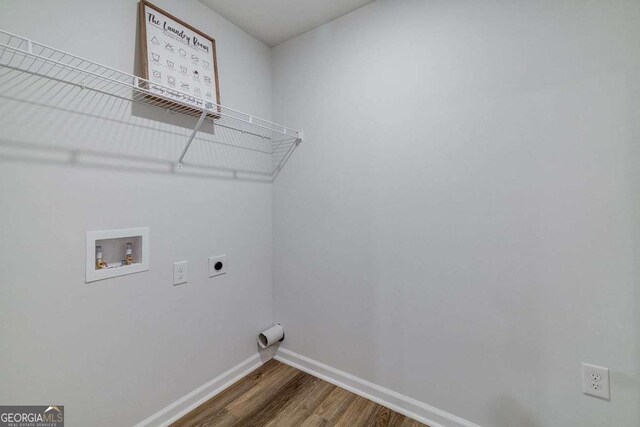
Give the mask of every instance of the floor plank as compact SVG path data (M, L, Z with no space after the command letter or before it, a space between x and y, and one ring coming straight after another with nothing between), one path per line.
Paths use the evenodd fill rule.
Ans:
M228 411L240 419L244 418L266 403L273 399L277 396L279 390L300 372L296 369L281 363L270 371L263 377L249 390L237 399L230 403L226 408Z
M305 373L300 372L285 384L267 401L262 406L257 406L245 417L240 419L243 425L248 426L264 426L274 419L279 419L279 414L283 409L306 385L309 380Z
M304 387L300 388L288 403L277 415L277 416L265 425L267 427L276 427L284 425L299 426L308 418L312 415L315 408L337 387L310 375L305 374L305 382Z
M257 369L216 396L215 396L171 425L172 427L203 426L212 421L219 419L222 413L228 413L225 408L226 406L246 393L252 388L263 378L270 375L279 366L279 362L274 360L270 360Z
M367 421L374 413L378 405L371 401L356 395L356 398L354 399L340 418L335 424L336 427L368 426Z
M325 427L329 426L327 420L316 414L311 414L310 416L303 421L300 425L300 427Z
M341 417L351 403L357 396L354 394L342 388L336 387L327 398L319 406L314 412L325 419L332 425Z
M410 419L403 415L385 408L386 409L390 412L390 414L387 425L385 426L392 427L400 427L404 421ZM419 422L418 425L422 425Z
M420 427L425 425L420 423L419 422L414 420L407 417L405 417L405 419L401 425L401 427Z
M225 427L229 426L292 427L418 427L424 425L382 406L285 364L271 360L226 390L206 402L171 425L171 427Z

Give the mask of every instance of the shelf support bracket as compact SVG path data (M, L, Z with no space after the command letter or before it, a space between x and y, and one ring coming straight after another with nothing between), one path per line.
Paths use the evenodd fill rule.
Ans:
M183 160L192 142L195 137L208 113L207 110L203 110L203 111L187 142L179 158L178 163L178 168L182 169L183 165Z

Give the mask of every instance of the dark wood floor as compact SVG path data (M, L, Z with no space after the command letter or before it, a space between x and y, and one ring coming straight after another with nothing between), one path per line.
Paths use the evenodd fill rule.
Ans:
M271 360L223 392L203 404L176 422L170 427L203 426L306 426L342 426L346 427L375 426L417 427L424 425L382 406L275 360Z

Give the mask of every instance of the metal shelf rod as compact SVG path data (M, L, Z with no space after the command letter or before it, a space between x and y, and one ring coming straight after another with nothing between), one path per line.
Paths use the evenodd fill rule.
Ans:
M207 110L204 110L201 115L188 140L179 158L178 163L178 168L183 168L183 160L192 142L200 128L206 117L208 112Z

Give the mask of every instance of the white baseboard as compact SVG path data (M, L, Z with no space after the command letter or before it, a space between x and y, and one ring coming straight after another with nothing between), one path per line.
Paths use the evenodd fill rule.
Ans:
M479 425L401 394L324 364L281 347L276 354L275 359L347 390L386 407L401 414L433 427L480 427Z
M413 419L433 427L480 427L479 425L401 394L296 353L280 347L275 355L275 359L347 390ZM162 409L133 427L147 427L151 426L166 427L249 374L263 364L258 353L249 358Z
M249 358L179 399L134 426L135 427L160 426L164 427L169 425L211 398L229 387L259 367L263 364L258 353Z

